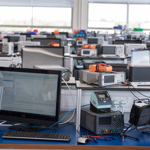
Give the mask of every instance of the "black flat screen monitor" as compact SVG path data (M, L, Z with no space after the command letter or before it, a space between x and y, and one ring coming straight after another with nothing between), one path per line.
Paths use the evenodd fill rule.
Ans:
M1 98L0 105L0 120L12 121L15 122L24 123L32 125L43 125L48 126L52 125L58 121L59 113L60 98L61 82L61 71L45 70L32 69L16 68L0 67L0 100Z
M61 44L61 39L57 38L35 38L30 40L36 42L34 41L39 42L40 42L41 46L48 46L48 44L52 42L59 43L60 46Z
M64 65L64 47L57 47L41 46L26 46L22 48L22 68L33 68L35 64L36 65L58 65L63 67Z

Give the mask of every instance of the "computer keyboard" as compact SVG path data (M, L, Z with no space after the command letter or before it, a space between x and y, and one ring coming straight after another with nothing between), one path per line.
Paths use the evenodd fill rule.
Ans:
M21 139L26 139L41 140L46 140L61 141L69 141L71 137L71 135L63 134L52 133L36 132L32 132L16 131L8 131L1 137L6 138Z

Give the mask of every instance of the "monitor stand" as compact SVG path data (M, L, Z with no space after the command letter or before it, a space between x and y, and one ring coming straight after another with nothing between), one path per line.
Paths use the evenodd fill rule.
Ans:
M33 127L29 125L25 127L26 126L20 125L12 125L14 126L10 126L9 129L12 130L18 130L30 132L34 132L39 131L44 129L39 127L40 128L37 127Z

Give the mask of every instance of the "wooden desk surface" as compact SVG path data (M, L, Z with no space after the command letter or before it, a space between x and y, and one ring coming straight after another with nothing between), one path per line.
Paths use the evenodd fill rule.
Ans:
M37 145L23 144L0 144L0 149L3 149L1 148L6 149L78 149L93 150L150 150L150 147L146 147L134 146L101 146L85 145L41 145L35 144Z

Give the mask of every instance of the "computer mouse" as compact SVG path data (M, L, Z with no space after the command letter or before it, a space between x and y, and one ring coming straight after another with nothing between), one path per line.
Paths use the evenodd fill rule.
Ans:
M79 137L77 142L80 144L87 144L89 141L89 139L84 137Z

